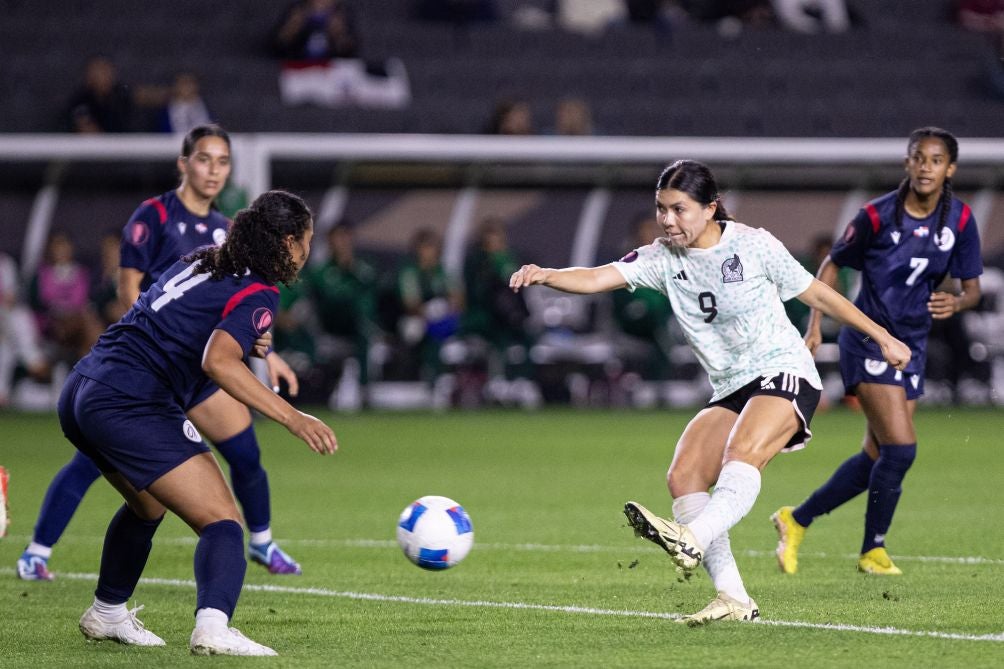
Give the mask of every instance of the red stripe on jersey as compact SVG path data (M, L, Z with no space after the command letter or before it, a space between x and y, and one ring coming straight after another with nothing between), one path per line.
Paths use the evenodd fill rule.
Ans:
M962 233L971 217L971 209L967 204L963 204L963 207L958 226L959 233Z
M880 225L880 217L878 212L876 208L871 204L866 204L864 208L870 219L872 224L873 232L876 233L879 231Z
M159 198L150 198L142 204L147 205L152 205L157 211L160 218L160 222L162 225L166 223L168 218L166 208Z
M225 306L221 318L225 318L241 301L250 295L263 290L270 290L279 293L278 287L260 283L255 283L246 287L231 297Z

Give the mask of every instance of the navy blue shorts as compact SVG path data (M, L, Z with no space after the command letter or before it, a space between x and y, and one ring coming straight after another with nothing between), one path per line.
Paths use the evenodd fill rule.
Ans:
M840 369L846 395L854 395L858 384L865 383L872 383L899 386L904 388L907 400L915 400L924 394L924 373L910 373L897 370L882 359L875 359L858 355L841 347L839 362ZM926 354L919 360L912 360L910 366L915 369L925 370Z
M708 403L708 407L721 407L740 414L750 399L758 395L765 395L782 397L791 401L796 415L800 423L800 427L781 451L788 452L803 449L812 436L810 423L821 396L821 391L811 386L805 379L789 373L782 373L775 376L764 376L757 378L731 394L719 400Z
M64 434L77 449L93 460L103 473L121 473L137 490L143 490L162 476L195 455L210 452L193 424L188 420L180 406L170 398L137 399L74 371L67 377L57 405L59 418Z

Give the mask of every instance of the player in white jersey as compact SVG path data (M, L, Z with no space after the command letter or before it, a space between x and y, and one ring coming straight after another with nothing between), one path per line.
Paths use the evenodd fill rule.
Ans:
M705 609L681 619L691 625L720 620L751 620L759 616L759 608L746 591L730 548L728 530L750 511L760 490L761 471L780 450L801 448L811 436L809 424L822 388L810 353L785 314L782 301L795 297L877 342L888 364L902 370L910 360L910 350L833 289L812 277L769 232L732 221L721 203L714 177L704 164L683 159L667 167L659 177L656 192L657 218L667 235L617 261L599 267L552 269L526 264L509 280L513 290L540 284L571 293L587 294L646 286L666 294L690 344L709 376L715 392L709 404L693 418L677 442L667 477L675 521L663 519L633 501L625 504L625 513L637 533L666 549L679 569L688 572L703 562L719 594Z

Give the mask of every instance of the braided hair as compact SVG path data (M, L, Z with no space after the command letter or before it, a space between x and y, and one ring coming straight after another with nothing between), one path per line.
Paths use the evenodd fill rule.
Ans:
M686 194L701 205L706 206L714 202L718 204L713 217L715 221L733 220L727 211L718 192L718 188L713 175L707 166L697 161L684 159L676 161L664 169L657 182L657 191L668 189L678 190Z
M225 241L220 247L203 247L184 258L186 262L202 261L195 273L210 273L213 280L220 280L227 276L241 277L248 269L272 284L280 282L288 285L296 279L298 269L286 241L289 236L299 240L312 225L312 214L305 202L299 197L286 191L274 190L261 194L248 208L238 211Z
M926 138L936 138L943 143L949 155L949 161L952 165L958 161L958 142L954 135L946 130L936 127L929 126L915 129L910 135L908 141L908 156L916 144ZM952 179L945 177L939 201L939 216L934 240L939 239L950 212L953 195ZM899 185L896 196L895 219L895 224L898 230L902 227L902 219L905 208L905 201L910 189L910 181L908 176Z

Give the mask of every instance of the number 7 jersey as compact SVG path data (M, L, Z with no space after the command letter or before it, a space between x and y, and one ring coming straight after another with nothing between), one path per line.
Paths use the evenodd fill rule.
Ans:
M667 296L685 337L708 375L714 390L713 401L723 398L760 376L788 372L803 378L817 389L823 388L812 358L799 333L786 316L782 302L803 293L814 279L770 232L732 221L722 221L722 237L715 246L705 249L674 247L661 239L633 251L613 265L624 277L631 291L641 286L658 290Z

